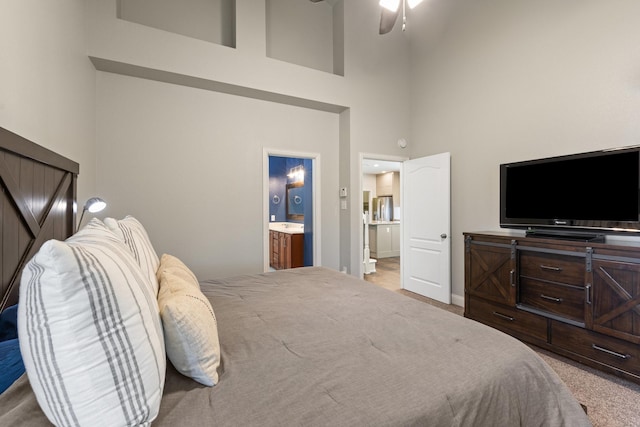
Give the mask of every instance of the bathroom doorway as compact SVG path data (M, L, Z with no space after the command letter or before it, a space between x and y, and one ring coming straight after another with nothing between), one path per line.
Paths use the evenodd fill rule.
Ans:
M319 216L318 202L319 188L319 154L304 153L264 149L264 191L263 215L264 219L264 271L318 265L320 261Z

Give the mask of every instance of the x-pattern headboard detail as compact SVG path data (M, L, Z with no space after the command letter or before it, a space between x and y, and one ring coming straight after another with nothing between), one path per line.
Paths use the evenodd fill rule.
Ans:
M5 129L0 128L0 311L17 302L21 273L24 266L38 250L44 242L50 239L64 240L74 232L75 217L76 185L79 167L77 163L21 137Z

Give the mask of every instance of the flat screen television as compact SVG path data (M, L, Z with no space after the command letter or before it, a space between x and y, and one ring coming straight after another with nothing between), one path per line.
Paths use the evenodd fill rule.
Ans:
M504 164L500 165L500 226L507 228L527 228L530 234L568 236L593 233L597 235L620 232L631 232L640 233L640 147L634 147L585 153Z

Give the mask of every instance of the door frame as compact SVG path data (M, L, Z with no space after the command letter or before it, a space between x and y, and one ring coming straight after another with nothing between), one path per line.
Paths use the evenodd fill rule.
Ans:
M269 214L269 157L273 156L306 159L312 160L312 185L313 237L313 266L321 265L321 214L320 210L321 188L321 157L319 153L295 151L289 150L278 149L263 147L263 154L263 245L263 271L268 272L270 267L269 256L269 225L270 221Z
M358 258L359 262L358 273L358 277L362 279L364 278L364 256L363 252L364 242L364 230L362 217L363 195L363 175L362 164L365 159L391 161L400 163L400 187L402 193L403 177L403 166L404 161L409 160L409 157L401 156L379 154L360 152L359 154L358 169L359 190L358 195L358 204L357 215L359 219L358 223L361 225L358 228L359 243ZM402 275L402 257L403 222L401 219L400 224L400 240L401 249L400 262L401 266L400 270ZM400 278L402 287L402 276Z

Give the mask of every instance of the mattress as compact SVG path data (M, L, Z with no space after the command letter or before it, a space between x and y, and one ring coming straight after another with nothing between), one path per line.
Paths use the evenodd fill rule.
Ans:
M218 385L207 388L177 373L169 362L160 414L152 425L285 426L408 426L419 425L442 426L591 426L585 413L559 378L534 351L514 338L476 322L326 268L307 267L303 268L202 282L201 289L210 300L216 314L222 355ZM29 385L27 377L23 376L0 397L0 425L46 425L48 421L39 409Z

